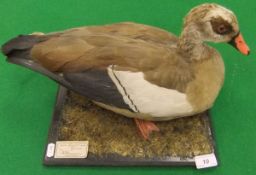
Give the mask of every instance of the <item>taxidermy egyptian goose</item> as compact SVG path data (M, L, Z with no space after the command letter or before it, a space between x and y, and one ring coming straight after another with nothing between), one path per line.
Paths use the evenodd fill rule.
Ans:
M128 22L102 26L93 26L77 28L55 33L43 34L20 35L3 45L2 51L7 57L7 61L24 66L48 76L64 86L87 97L103 108L110 110L128 117L134 118L144 138L148 138L150 132L158 129L152 121L162 121L196 114L207 110L212 106L222 86L224 78L224 65L220 54L213 48L209 46L204 42L229 42L245 55L249 55L249 49L240 33L237 19L233 12L217 4L204 4L192 9L185 18L183 29L179 37L161 29L145 25Z

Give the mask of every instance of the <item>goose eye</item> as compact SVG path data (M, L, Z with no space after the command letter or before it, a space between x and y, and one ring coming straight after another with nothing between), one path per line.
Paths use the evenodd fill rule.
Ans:
M226 21L221 18L214 18L211 20L211 24L214 32L220 35L225 35L231 33L233 30L232 26Z
M225 26L226 25L221 24L223 25L218 26L218 30L217 28L219 34L223 34L227 33L228 30L227 29Z

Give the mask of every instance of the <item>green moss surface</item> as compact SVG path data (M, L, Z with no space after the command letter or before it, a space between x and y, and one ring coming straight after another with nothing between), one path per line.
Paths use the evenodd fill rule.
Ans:
M69 91L62 112L62 117L59 129L59 140L89 140L89 153L100 156L111 154L117 154L122 156L140 158L153 158L173 156L174 157L187 157L192 158L196 155L200 155L210 153L213 151L212 139L209 133L209 123L206 114L203 114L191 117L187 117L165 122L155 122L161 132L153 132L149 140L144 140L136 127L134 120L103 109L97 106L83 97Z

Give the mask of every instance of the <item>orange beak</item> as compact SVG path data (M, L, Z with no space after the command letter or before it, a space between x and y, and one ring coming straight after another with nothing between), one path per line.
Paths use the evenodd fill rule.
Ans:
M233 46L243 54L245 55L249 55L250 54L250 50L243 38L242 34L241 33L237 33L239 34L235 36L229 43L230 44Z

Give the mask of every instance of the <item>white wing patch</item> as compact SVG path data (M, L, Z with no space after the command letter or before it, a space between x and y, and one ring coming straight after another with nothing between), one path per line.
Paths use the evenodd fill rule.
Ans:
M142 72L137 72L121 71L113 70L114 66L110 66L108 69L108 73L110 77L115 84L117 88L122 95L125 103L127 103L131 109L135 112L143 113L148 114L154 117L172 117L185 115L190 113L194 110L191 105L188 101L185 94L181 93L176 90L169 89L157 86L145 80Z

